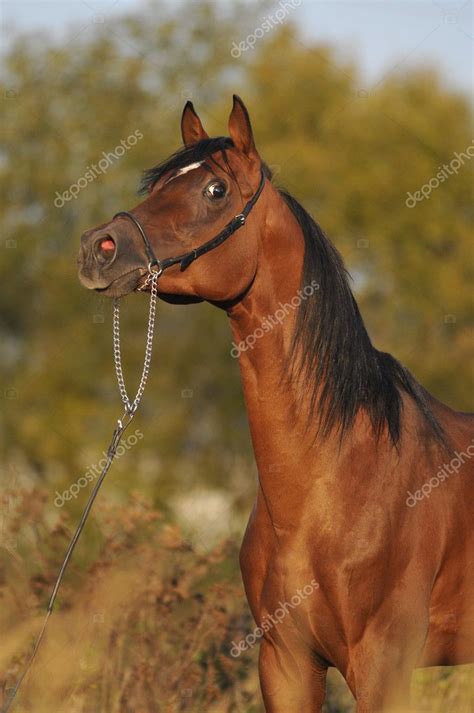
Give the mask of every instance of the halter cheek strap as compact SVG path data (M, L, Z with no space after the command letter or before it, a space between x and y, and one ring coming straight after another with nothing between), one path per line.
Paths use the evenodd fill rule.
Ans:
M135 225L138 229L142 237L149 262L148 268L151 273L153 267L160 265L160 261L156 257L150 243L145 231L137 218L131 213L127 211L120 211L114 215L113 218L114 219L120 216L126 217L130 219Z
M182 272L199 257L211 251L219 246L224 242L235 232L244 225L249 214L256 203L263 189L265 182L265 175L262 168L259 185L256 191L243 208L242 212L238 214L213 238L189 252L175 257L171 257L160 260L155 255L145 230L135 215L127 211L120 211L112 217L126 217L131 220L138 229L143 240L149 262L148 267L149 274L158 273L159 276L163 271L172 266L179 263Z

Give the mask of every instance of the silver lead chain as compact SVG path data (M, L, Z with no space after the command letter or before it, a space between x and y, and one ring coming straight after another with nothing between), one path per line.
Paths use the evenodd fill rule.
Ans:
M115 368L120 395L127 415L133 415L136 411L143 395L150 370L152 351L157 299L157 281L159 276L159 272L153 272L150 276L149 281L151 294L150 299L148 324L143 368L138 388L134 399L131 402L127 392L122 366L120 340L120 300L114 300L113 311L113 345Z

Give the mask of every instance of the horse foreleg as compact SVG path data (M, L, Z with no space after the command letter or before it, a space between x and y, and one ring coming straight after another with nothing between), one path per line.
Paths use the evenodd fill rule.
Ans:
M266 713L320 713L325 699L326 680L327 668L320 665L314 660L309 650L292 649L286 646L276 645L273 641L264 639L260 646L259 669L260 681Z
M426 638L428 629L427 617L420 613L417 621L414 621L413 611L408 616L394 620L387 631L387 625L377 626L374 622L368 627L363 638L350 654L350 666L346 678L356 696L357 704L357 713L410 713L410 685L412 673L420 658Z

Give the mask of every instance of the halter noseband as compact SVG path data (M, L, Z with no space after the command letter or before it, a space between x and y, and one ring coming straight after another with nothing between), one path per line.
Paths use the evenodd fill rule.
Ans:
M120 216L126 217L132 221L138 229L143 240L148 259L149 259L148 268L149 275L157 274L160 275L163 271L172 266L179 263L181 271L184 271L194 260L216 248L224 242L235 232L244 225L249 214L256 203L263 189L265 181L265 174L261 168L261 176L259 185L256 191L243 208L242 212L236 215L217 235L200 246L187 253L175 257L171 257L160 260L155 255L145 230L135 215L127 211L119 211L113 217L113 219Z

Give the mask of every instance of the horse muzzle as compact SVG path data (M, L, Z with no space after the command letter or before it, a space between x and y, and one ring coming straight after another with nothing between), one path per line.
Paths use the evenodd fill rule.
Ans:
M81 238L81 245L77 262L80 283L88 289L100 291L108 296L115 297L122 296L136 289L143 281L143 276L147 271L144 262L143 257L135 252L134 245L128 240L123 239L110 225L102 229L87 231Z

